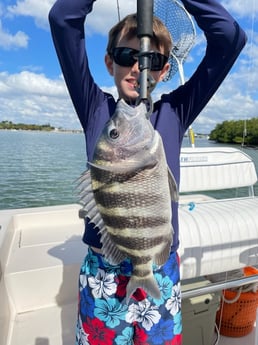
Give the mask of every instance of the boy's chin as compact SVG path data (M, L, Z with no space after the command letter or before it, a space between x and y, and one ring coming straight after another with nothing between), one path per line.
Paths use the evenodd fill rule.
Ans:
M122 97L126 102L130 104L130 103L134 104L138 98L139 96L139 94L135 91L136 92L132 92L124 95L124 97Z

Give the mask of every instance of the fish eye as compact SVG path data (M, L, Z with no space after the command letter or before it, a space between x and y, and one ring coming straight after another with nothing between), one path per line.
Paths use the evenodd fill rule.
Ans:
M117 139L119 136L119 131L115 128L114 128L110 130L109 135L111 139Z

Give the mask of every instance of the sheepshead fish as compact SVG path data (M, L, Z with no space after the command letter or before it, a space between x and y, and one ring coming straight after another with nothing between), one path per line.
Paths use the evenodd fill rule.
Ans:
M161 298L160 291L153 274L153 264L160 266L166 262L169 256L172 242L173 231L171 223L172 216L171 205L171 200L177 200L178 195L176 183L167 165L162 141L158 132L154 129L146 115L146 108L143 102L135 107L129 106L124 100L120 100L117 105L116 111L106 125L96 145L92 162L89 162L89 169L83 174L79 180L80 201L83 207L80 213L89 218L99 230L101 235L102 251L107 261L111 264L117 265L126 258L130 258L133 266L132 274L128 283L126 298L127 304L130 297L139 286L154 298Z

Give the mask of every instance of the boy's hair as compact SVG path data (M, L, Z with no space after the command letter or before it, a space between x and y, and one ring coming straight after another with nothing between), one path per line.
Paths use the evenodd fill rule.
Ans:
M128 15L114 26L113 26L109 32L109 38L107 48L107 53L112 57L113 50L117 45L120 37L124 37L129 40L137 36L137 13ZM169 56L170 52L172 48L172 38L168 30L165 26L160 19L154 16L153 19L153 35L151 38L151 43L159 49L164 48L164 55Z

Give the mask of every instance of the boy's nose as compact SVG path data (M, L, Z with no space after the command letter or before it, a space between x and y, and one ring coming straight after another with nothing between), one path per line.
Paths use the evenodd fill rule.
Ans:
M132 70L135 72L139 72L139 63L137 59L132 67Z

